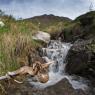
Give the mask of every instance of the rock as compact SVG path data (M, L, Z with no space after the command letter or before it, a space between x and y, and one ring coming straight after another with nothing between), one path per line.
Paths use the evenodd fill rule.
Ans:
M68 60L66 67L66 71L70 74L79 74L84 73L82 72L86 70L84 69L88 69L88 65L87 67L88 63L87 65L88 59L88 54L83 50L84 51L80 51L70 50L69 53L67 60Z
M56 84L50 87L43 89L34 88L29 84L28 83L20 84L21 85L13 83L7 87L6 86L7 95L88 95L83 92L85 91L80 90L76 90L72 88L72 86L67 79L63 79L63 80Z
M46 88L46 92L49 93L46 95L87 95L82 91L79 92L82 94L77 93L77 90L73 89L72 85L71 85L67 79L64 79L60 81L60 82L53 86Z
M4 22L0 21L0 27L3 27L5 25Z
M86 41L80 41L76 42L70 50L69 52L66 61L67 59L66 72L68 72L70 74L74 74L84 77L88 78L93 84L95 87L95 80L94 82L95 78L94 75L95 77L95 53L91 50L88 48L88 44L89 46L91 44L92 46L92 42L88 41L84 40ZM91 43L88 43L89 42Z
M44 42L48 43L50 40L50 34L45 32L39 31L33 36L33 39L38 40L44 41Z

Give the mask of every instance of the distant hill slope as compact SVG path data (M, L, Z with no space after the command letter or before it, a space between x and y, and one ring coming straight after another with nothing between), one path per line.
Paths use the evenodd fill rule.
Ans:
M0 17L2 21L5 21L3 22L7 25L6 26L8 29L5 29L5 26L4 29L1 29L1 31L4 30L4 32L9 31L11 31L13 27L17 28L16 31L23 32L29 32L41 30L41 31L45 31L50 33L53 32L57 32L63 29L64 29L64 27L68 25L72 20L66 17L62 17L51 15L40 15L42 16L37 16L30 18L24 19L16 20L13 18L11 17L13 16L2 16Z
M48 15L44 14L46 15L36 16L35 17L28 19L30 20L34 23L39 23L40 21L41 24L45 24L49 25L50 24L54 24L55 22L55 24L59 22L64 22L64 24L70 22L72 20L66 17L61 17L52 15Z
M66 17L61 17L52 15L48 15L44 14L46 15L37 16L30 18L24 20L29 21L31 21L34 25L38 26L40 30L49 31L51 29L52 31L54 27L55 29L55 30L59 30L57 29L56 28L60 27L59 28L61 27L62 28L68 25L72 20Z

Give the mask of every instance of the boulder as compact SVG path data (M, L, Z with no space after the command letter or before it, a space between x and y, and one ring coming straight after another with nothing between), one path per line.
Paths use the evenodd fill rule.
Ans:
M36 40L40 40L46 42L47 44L50 40L50 34L45 32L39 31L32 37L32 38Z
M0 27L3 27L5 25L4 22L0 21Z
M75 74L80 76L85 77L91 80L91 83L92 81L95 85L95 76L94 78L95 74L95 52L89 49L88 46L92 45L92 42L88 41L90 42L86 41L82 41L80 42L76 42L70 50L69 52L66 61L67 59L67 63L66 68L65 68L67 73L71 74Z
M83 91L81 90L79 94L77 89L76 91L72 86L67 79L64 79L62 80L58 83L50 87L46 88L47 95L88 95Z

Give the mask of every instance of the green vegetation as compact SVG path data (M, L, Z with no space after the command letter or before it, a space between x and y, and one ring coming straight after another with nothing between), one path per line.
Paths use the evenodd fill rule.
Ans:
M44 15L27 19L24 19L16 20L11 16L5 15L1 10L0 13L0 21L1 21L6 25L2 26L4 27L0 26L0 75L3 75L9 71L12 71L16 69L22 65L19 63L28 64L28 60L27 58L28 54L31 50L31 47L35 52L36 48L43 46L41 45L44 45L43 42L39 41L36 41L32 39L32 37L36 32L40 30L43 31L50 33L55 33L62 30L65 27L71 22L71 20L67 18L55 16L53 15Z
M43 16L39 16L28 19L29 20L33 22L34 24L34 25L38 26L40 30L44 31L48 31L47 32L51 29L52 30L53 29L57 31L59 27L60 29L60 27L63 28L68 25L71 21L69 18L64 17L60 17L52 15L41 15ZM53 28L52 29L52 27L53 27ZM50 30L50 32L51 32L51 31Z
M39 41L39 42L32 39L32 35L33 34L29 33L28 34L24 32L25 33L18 32L20 33L12 33L10 32L6 33L7 32L3 33L0 35L0 75L3 75L9 71L12 71L18 68L19 67L21 62L23 62L23 66L24 64L28 64L27 60L28 61L27 56L28 56L28 52L29 53L31 48L34 49L38 48L36 47L41 47L42 42Z
M95 52L95 40L90 44L89 44L86 46L88 50L93 52L94 54Z
M64 17L60 17L52 15L47 15L37 16L32 18L16 20L11 16L9 16L5 15L1 10L0 13L0 21L3 21L5 25L2 28L0 25L0 74L2 75L6 73L8 71L14 70L20 66L19 63L18 59L26 59L24 60L27 64L27 55L29 51L27 51L31 48L35 50L37 48L42 46L43 42L39 41L36 41L32 39L32 36L38 31L42 31L47 32L54 36L56 34L59 32L63 31L64 37L66 41L74 41L78 39L87 39L91 38L94 39L95 37L95 12L93 11L86 14L80 16L73 21L68 18ZM15 54L15 51L20 53Z
M89 12L85 14L78 17L73 21L66 27L64 28L63 35L65 35L65 40L68 41L73 41L73 42L78 39L95 39L95 11L90 11L92 12Z

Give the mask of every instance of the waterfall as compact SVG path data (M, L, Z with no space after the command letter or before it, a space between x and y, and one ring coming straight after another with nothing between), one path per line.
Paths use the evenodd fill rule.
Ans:
M73 88L76 89L81 89L79 88L83 89L87 88L87 87L84 82L84 78L83 80L80 76L78 79L79 80L74 80L73 77L65 74L65 64L66 66L65 60L69 50L71 48L72 44L68 43L64 43L58 40L54 41L56 40L51 40L47 46L47 48L42 48L43 57L47 62L52 61L54 61L54 64L50 65L49 70L49 81L46 83L34 82L30 79L29 78L29 82L36 87L41 88L45 88L49 86L53 85L59 82L60 81L65 78L68 79L69 82L71 83Z
M63 74L65 65L66 65L64 62L67 54L69 50L72 45L68 43L63 43L59 41L52 41L54 40L50 41L50 42L47 47L48 48L44 48L42 49L43 51L43 56L45 57L42 57L46 59L47 58L49 62L49 60L53 60L55 63L56 64L52 64L49 69L50 72L48 73L54 73L55 75L55 73L60 75Z

